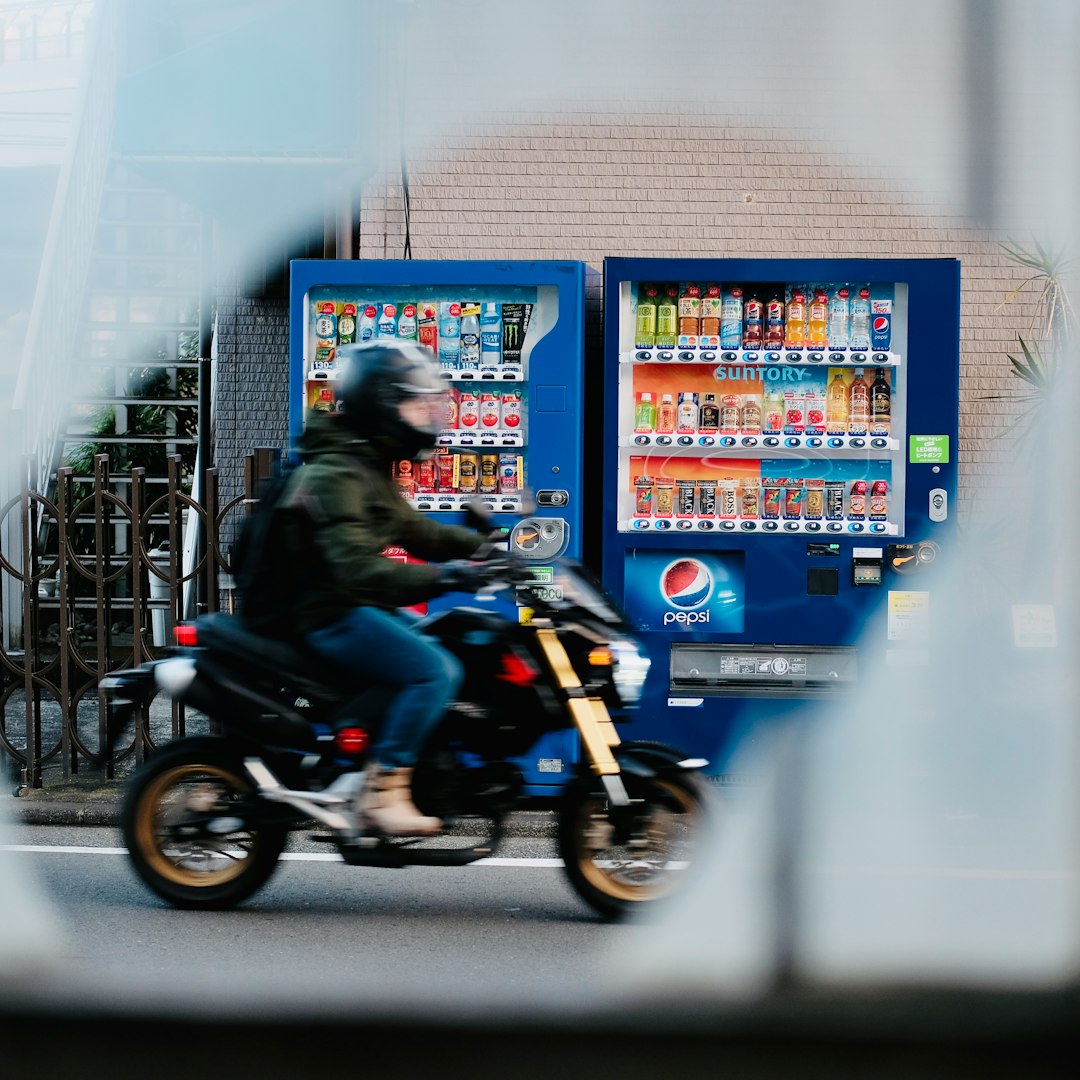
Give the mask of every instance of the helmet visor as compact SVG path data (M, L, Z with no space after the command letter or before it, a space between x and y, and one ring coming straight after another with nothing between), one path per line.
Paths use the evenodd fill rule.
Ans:
M444 388L440 387L437 391L409 394L398 405L398 415L407 428L435 437L446 425L447 407L447 396Z

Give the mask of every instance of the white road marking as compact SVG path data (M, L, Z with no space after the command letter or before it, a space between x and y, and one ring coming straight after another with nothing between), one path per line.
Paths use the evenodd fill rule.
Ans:
M126 848L107 847L40 845L14 845L0 845L0 851L32 853L79 855L100 855L127 856ZM560 859L550 858L528 858L490 857L468 865L483 865L501 867L561 868L563 864ZM311 862L341 862L341 856L335 852L283 853L280 858L284 861Z
M852 875L912 877L933 877L959 879L1016 881L1075 881L1079 875L1070 871L980 868L976 867L904 867L864 869L849 867L834 867L825 869L818 868L817 872ZM109 847L0 844L0 851L51 854L127 856L127 849L118 847ZM563 862L558 858L526 857L515 858L493 856L465 865L501 868L562 868ZM341 862L341 857L335 852L290 852L279 856L284 861L311 862ZM668 867L682 869L687 864L675 863ZM611 864L601 863L602 867Z

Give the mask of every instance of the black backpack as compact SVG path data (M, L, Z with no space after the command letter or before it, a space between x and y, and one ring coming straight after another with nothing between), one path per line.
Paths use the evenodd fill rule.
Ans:
M288 639L292 605L300 585L296 572L295 559L290 558L286 543L285 515L294 511L284 505L284 497L294 471L286 469L263 481L258 493L258 501L243 522L232 552L232 571L238 598L237 611L247 628L256 634L281 639Z

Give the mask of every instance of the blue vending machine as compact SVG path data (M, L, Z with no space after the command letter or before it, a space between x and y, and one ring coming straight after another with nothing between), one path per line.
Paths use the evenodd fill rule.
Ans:
M872 705L871 688L859 679L871 659L916 666L925 656L932 565L947 557L955 504L959 374L959 263L953 260L615 259L605 260L605 371L603 572L606 585L642 631L654 659L635 737L658 738L709 760L713 777L726 779L730 753L757 724L801 712L841 695L861 695Z
M565 553L580 559L582 495L582 401L585 265L577 262L395 261L295 260L291 265L290 314L290 429L293 440L302 432L307 411L338 408L336 384L342 374L336 350L348 342L384 338L414 340L438 356L448 390L446 423L433 459L396 462L395 475L403 495L420 511L460 524L464 504L479 498L506 532L510 547L534 564L537 586L551 580L551 561ZM555 794L571 774L578 755L576 733L566 732L548 736L522 764L529 795ZM409 552L389 549L386 557L410 559Z

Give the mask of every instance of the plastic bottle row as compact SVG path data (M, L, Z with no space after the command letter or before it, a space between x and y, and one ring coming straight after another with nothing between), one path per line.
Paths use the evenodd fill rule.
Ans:
M871 285L842 283L818 284L729 284L682 282L674 283L642 283L637 286L634 316L634 348L639 349L781 349L844 350L889 352L892 334L892 292L876 294Z
M884 369L878 369L873 383L869 383L860 369L849 382L842 371L836 370L827 386L817 382L802 386L724 393L701 393L689 390L665 392L642 391L636 394L633 430L635 436L674 436L847 435L888 437L891 429L892 387ZM652 442L636 439L638 446Z
M448 373L461 373L465 377L484 368L499 370L521 366L522 350L534 307L531 303L506 303L489 300L424 300L413 302L321 300L313 304L315 349L311 367L313 371L333 370L339 346L359 342L389 340L417 342L438 357L441 367Z

